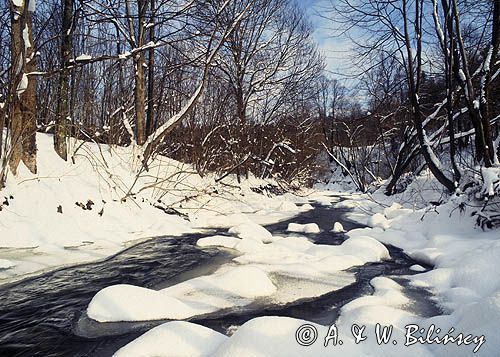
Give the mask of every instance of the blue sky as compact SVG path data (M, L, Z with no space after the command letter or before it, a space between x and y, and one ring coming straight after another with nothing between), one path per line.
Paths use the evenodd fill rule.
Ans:
M315 28L314 35L319 47L325 58L327 68L331 73L332 76L341 79L343 74L348 74L353 72L349 68L350 63L349 59L350 51L349 41L345 38L341 38L334 36L333 23L325 18L325 10L334 0L296 0L297 4L306 10ZM318 15L321 13L323 16Z

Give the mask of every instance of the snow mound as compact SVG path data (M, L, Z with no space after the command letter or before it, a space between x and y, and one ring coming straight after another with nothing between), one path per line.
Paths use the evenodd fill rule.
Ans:
M226 296L229 295L251 299L271 295L276 291L276 287L265 272L255 267L247 266L239 266L217 274L192 279L162 290L163 293L179 297L192 296L199 293L204 294L211 292L215 295L221 293Z
M241 241L240 239L233 237L224 236L220 235L215 235L217 236L213 236L202 238L197 241L197 245L201 247L223 247L231 249L235 249L235 248Z
M206 327L182 321L172 321L156 327L147 332L123 347L114 354L115 357L126 357L130 356L139 357L164 357L171 356L186 357L211 356L214 350L227 339L227 337Z
M384 215L380 213L376 213L369 218L367 223L368 225L369 226L373 228L376 227L382 228L384 230L388 229L390 227L390 223Z
M265 272L255 267L244 266L217 272L213 275L198 277L158 291L130 285L121 284L108 287L98 292L91 301L87 309L87 315L98 322L124 321L144 321L164 319L184 319L217 311L221 309L238 307L247 305L256 298L272 295L276 291L276 287Z
M366 262L373 261L377 261L390 258L389 252L385 246L373 238L365 236L360 236L347 239L340 247L342 247L342 252L345 254L351 254L357 256L361 258Z
M399 215L401 211L402 207L401 205L397 203L393 203L390 207L385 208L383 212L384 216L388 219L392 219Z
M297 211L299 210L298 206L294 203L289 201L282 201L277 208L278 211L292 212Z
M230 228L228 232L237 236L242 239L251 239L259 241L266 243L272 241L272 234L266 229L260 225L252 222L246 222L248 223L243 223L236 226Z
M307 211L312 210L315 208L310 204L307 203L300 206L300 210L303 211Z
M388 278L382 277L376 277L369 282L374 288L374 293L354 300L343 306L341 310L341 315L337 323L348 326L354 323L359 324L369 324L374 325L378 323L385 325L395 325L400 326L415 320L415 316L399 308L411 301L402 293L402 287L394 281Z
M326 282L333 278L331 274L371 261L376 261L387 258L389 254L384 245L369 237L350 238L338 246L316 245L309 241L304 237L288 237L266 245L260 250L241 255L233 260L239 263L254 265L267 272L298 278L324 281Z
M343 225L339 222L335 222L333 228L333 230L332 231L336 233L340 233L345 232Z
M311 356L324 354L329 349L325 349L320 341L312 346L303 347L298 344L295 339L295 333L300 326L307 323L320 331L319 336L325 336L327 328L316 324L312 324L306 321L285 317L260 317L251 320L242 325L229 339L225 341L214 351L213 356L222 357L230 357L239 356L243 357L258 356L300 356L309 355Z
M241 239L236 245L234 249L235 249L243 253L250 253L262 250L265 246L263 242L261 241L245 238L247 239Z
M410 270L418 272L423 272L427 270L422 266L417 264L416 264L410 267Z
M0 269L8 269L14 267L15 265L14 263L8 260L4 259L0 259Z
M100 322L123 321L141 321L154 320L163 318L176 319L180 319L185 318L197 313L197 311L184 303L174 298L160 292L145 288L125 284L121 284L105 288L97 293L91 301L87 309L87 315L91 318Z
M300 233L320 233L320 229L318 225L315 223L301 224L293 223L289 223L287 230L287 231L291 232Z

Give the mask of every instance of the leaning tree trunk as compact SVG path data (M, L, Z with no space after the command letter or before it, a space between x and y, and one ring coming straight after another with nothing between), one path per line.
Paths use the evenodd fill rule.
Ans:
M493 0L492 24L491 37L491 42L481 72L480 105L480 109L481 117L483 121L483 125L487 131L486 136L492 139L491 127L489 121L491 116L490 109L490 87L492 76L492 72L494 72L494 67L497 68L497 61L500 42L500 0ZM492 162L498 162L497 150L491 145L488 149L490 157L492 158ZM492 145L493 140L490 140Z
M419 0L415 1L415 9L416 19L414 24L415 28L415 35L417 39L417 45L415 61L414 65L414 59L412 45L410 38L410 32L408 26L407 0L403 0L403 10L404 32L405 43L407 58L407 68L409 97L412 113L411 113L419 142L421 148L421 152L429 169L436 179L450 192L454 192L456 188L454 182L447 178L439 166L423 127L423 121L418 94L420 88L422 57L422 37L423 1Z
M466 51L466 47L462 35L460 24L460 17L456 0L452 0L452 10L455 22L456 33L456 37L458 48L462 62L462 73L464 78L461 79L461 85L464 92L469 115L475 131L476 156L478 162L483 162L486 167L491 167L494 162L494 157L493 142L491 134L491 128L488 117L487 119L481 111L481 99L479 102L479 107L476 103L476 99L474 87L472 81L472 77L469 70L469 63ZM483 75L483 84L487 87L486 79ZM495 41L495 35L493 32L493 41ZM494 50L490 47L490 51ZM497 2L494 3L498 6Z

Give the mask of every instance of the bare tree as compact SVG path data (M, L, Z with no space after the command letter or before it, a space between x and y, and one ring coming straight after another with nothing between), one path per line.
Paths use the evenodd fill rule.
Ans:
M489 167L495 159L490 126L490 118L481 114L488 111L480 105L488 101L480 98L474 85L474 78L478 72L482 72L481 83L489 83L489 67L484 63L492 63L490 56L486 55L482 65L483 70L473 71L471 61L462 33L464 22L460 17L459 4L454 0L442 0L441 5L444 16L444 30L437 12L439 5L434 1L429 8L424 0L410 1L406 0L385 2L374 0L366 1L362 9L350 0L341 0L336 8L337 21L351 28L361 28L364 34L363 38L354 42L359 54L358 64L368 66L378 66L384 62L377 57L382 53L384 58L395 57L405 70L407 86L406 94L414 127L406 130L393 173L393 178L387 187L389 193L413 159L421 155L426 165L439 182L450 192L454 191L460 183L461 173L455 161L456 153L456 138L463 137L466 133L455 134L455 119L463 114L463 109L459 107L459 98L457 88L461 90L475 134L477 161ZM434 75L429 68L432 55L428 52L434 43L439 44L443 61L444 93L445 99L424 104L426 92L421 88L428 75ZM451 170L441 164L438 158L437 149L439 143L447 143L451 160ZM434 20L434 30L425 27L430 24L422 19L431 8ZM498 35L492 34L488 53L495 57L494 50ZM492 4L492 14L498 5ZM446 117L439 115L446 109ZM498 27L494 20L488 23ZM435 38L429 37L432 32L436 34ZM487 94L486 90L481 90L482 94ZM446 124L442 125L444 117ZM452 179L448 173L452 172Z
M70 121L69 108L70 103L69 82L69 67L72 60L74 20L73 14L74 6L74 0L64 0L63 4L63 8L61 32L60 59L60 63L61 69L59 74L58 93L57 111L56 115L54 139L54 149L63 160L67 160L67 126Z
M11 72L12 84L10 97L11 103L10 117L11 143L11 150L9 162L11 171L16 174L21 159L31 172L36 173L37 169L36 159L36 78L27 74L36 70L36 54L34 50L32 20L33 13L35 9L33 0L20 3L16 1L11 1Z

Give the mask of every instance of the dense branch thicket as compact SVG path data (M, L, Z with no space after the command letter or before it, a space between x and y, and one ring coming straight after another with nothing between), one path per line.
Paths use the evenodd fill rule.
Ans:
M499 93L498 77L500 68L498 54L500 31L500 1L414 0L387 1L367 0L340 0L332 3L329 15L342 31L352 32L355 54L354 63L359 70L361 79L358 87L367 103L359 115L353 110L345 110L346 105L354 105L348 95L330 86L330 99L331 113L325 125L325 141L329 143L330 153L355 179L358 188L365 190L380 177L389 179L385 187L387 195L403 190L408 173L417 173L426 167L449 193L463 190L471 184L470 178L476 173L482 175L483 169L498 166L499 143L498 138L499 100L491 93ZM338 119L338 113L342 113L343 119Z
M29 0L12 0L0 6L0 84L0 140L2 181L23 162L32 172L36 172L36 130L54 134L54 149L64 161L72 157L70 137L114 145L132 145L139 159L138 173L147 169L151 158L160 153L193 164L200 174L217 171L219 179L234 173L238 178L252 174L301 184L314 182L328 165L325 153L363 192L387 178L385 190L389 195L404 189L409 176L427 168L449 193L465 190L478 175L486 182L484 171L498 166L499 142L500 0L461 1L455 0L336 0L324 14L353 42L352 64L360 71L354 86L328 76L312 36L313 29L303 10L292 0L210 1L121 0L45 1L36 4Z
M23 52L14 47L1 53L2 104L2 157L17 157L24 152L18 146L18 122L28 123L28 110L18 115L15 103L22 99L16 92L16 77L28 78L30 86L36 88L34 117L37 125L26 129L34 139L34 130L54 133L54 149L66 161L71 155L68 137L116 145L133 145L139 148L144 169L152 156L161 153L193 163L201 173L210 170L267 176L277 174L287 180L310 179L320 146L314 122L314 83L322 71L323 63L311 36L312 28L302 11L290 0L214 1L128 1L67 0L63 2L44 1L28 12L29 1L13 1L0 5L2 19L19 18L23 29L26 15L33 16L33 63L37 65L29 70L12 65ZM13 33L17 28L2 21L0 40L4 49L24 41L22 34ZM19 160L10 160L9 170L15 174ZM3 165L2 181L6 179L7 160Z

